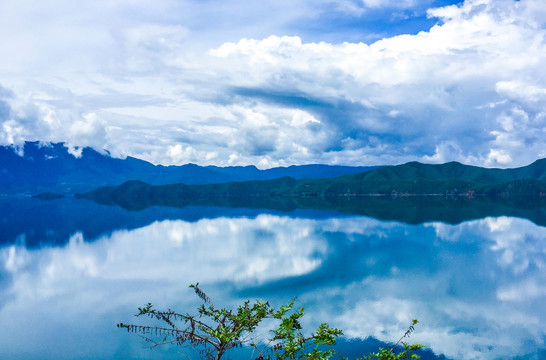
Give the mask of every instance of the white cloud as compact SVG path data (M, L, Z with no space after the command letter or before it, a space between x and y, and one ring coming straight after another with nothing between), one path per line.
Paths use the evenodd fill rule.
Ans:
M5 145L13 144L20 145L25 141L41 141L66 142L70 147L79 146L88 146L93 147L101 151L108 146L106 139L107 135L105 122L95 113L86 111L80 104L76 103L69 98L61 100L53 99L43 99L40 94L28 93L21 97L8 98L5 105L10 108L6 118L0 119L2 124L0 135L0 142Z
M505 151L496 149L491 149L487 157L485 165L489 166L493 165L497 165L505 166L511 164L513 160L509 154Z
M520 81L499 81L496 85L496 91L504 97L511 100L529 103L544 102L546 99L546 88L540 87L532 84L524 83Z
M0 83L14 93L4 101L12 111L1 119L0 142L17 143L23 140L66 141L74 145L102 146L114 154L131 155L166 164L189 160L219 165L315 163L374 164L399 163L411 160L438 161L457 160L476 165L515 166L528 164L544 153L546 73L542 66L546 56L543 2L536 0L467 1L460 5L430 10L429 15L442 21L428 31L385 38L372 44L308 42L297 36L266 35L262 37L237 37L235 42L214 43L209 51L203 50L202 39L225 25L226 6L211 9L210 17L218 16L218 24L201 35L187 14L178 22L168 15L195 11L203 15L204 8L192 1L176 3L161 0L151 13L145 3L102 3L77 9L60 2L50 8L40 6L31 11L18 5L6 10L0 30L4 35L17 18L33 18L55 33L68 33L38 46L25 31L9 36L1 56L7 60L0 67ZM276 18L263 29L275 29L284 24L277 5L265 4ZM73 19L55 13L46 21L37 16L51 14L55 7L79 16ZM303 2L289 16L291 21L303 14L310 4ZM193 149L193 156L173 156L172 149ZM395 6L392 2L371 1L366 6ZM29 48L10 58L19 44L26 44ZM130 10L138 14L133 20L121 15ZM325 1L322 5L341 5L350 3ZM293 120L297 117L317 120L304 123ZM409 0L399 6L418 6Z
M542 28L534 28L525 23L526 5L533 6L532 1L518 3L511 1L498 2L474 1L460 7L431 11L432 15L443 16L445 23L414 36L404 35L379 41L371 45L361 44L348 44L302 43L299 38L273 37L260 41L244 39L237 43L225 44L210 54L224 57L234 71L231 81L239 85L279 92L303 94L308 98L323 101L328 105L344 100L362 106L362 115L345 112L345 119L320 119L341 127L347 122L345 132L355 130L363 134L373 134L383 141L386 148L393 148L387 139L391 135L398 136L415 157L433 160L438 148L444 148L443 160L469 160L475 164L488 165L495 161L501 165L523 165L536 159L545 143L537 138L529 139L528 134L544 131L540 121L518 122L518 131L510 135L510 141L499 136L498 123L507 123L502 118L513 117L515 113L508 114L501 105L490 109L484 105L494 102L501 104L507 99L521 102L516 105L524 112L530 111L525 103L542 101L542 85L528 86L515 98L513 85L526 78L545 79L541 61L545 55ZM396 122L388 118L394 107L402 114ZM463 154L445 151L450 142L452 149L463 149ZM378 131L374 123L382 124L382 131ZM359 121L360 116L365 118L372 121ZM512 79L509 83L499 79ZM372 109L377 115L369 114Z
M189 146L183 147L180 143L175 145L170 145L167 149L167 154L170 158L169 163L183 164L190 163L194 163L203 162L208 163L214 160L218 155L216 152L200 152L196 151L193 147Z

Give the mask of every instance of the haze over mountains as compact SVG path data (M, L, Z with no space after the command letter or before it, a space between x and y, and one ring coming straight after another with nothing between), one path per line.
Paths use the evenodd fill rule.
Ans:
M76 193L89 191L98 187L118 185L129 180L138 180L154 185L161 185L175 183L184 183L190 185L228 182L233 181L265 180L288 176L298 179L305 178L325 178L367 171L376 167L354 167L344 166L310 165L283 167L261 170L253 166L220 167L189 164L181 166L170 166L154 165L146 161L130 157L123 159L114 158L106 154L102 154L90 148L81 148L81 156L77 157L71 154L63 143L41 144L37 142L26 142L20 154L12 147L4 146L0 147L0 193L33 193L45 192Z

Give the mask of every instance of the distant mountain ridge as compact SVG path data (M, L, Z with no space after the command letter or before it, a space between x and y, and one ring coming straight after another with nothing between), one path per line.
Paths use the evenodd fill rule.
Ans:
M88 147L82 149L80 158L70 154L63 143L41 144L37 142L25 142L22 157L10 146L0 146L0 193L31 193L48 192L75 193L89 191L98 187L119 185L128 180L138 180L154 185L161 185L173 183L183 183L191 185L238 181L265 180L288 176L298 179L305 178L325 178L368 171L377 167L360 167L317 165L308 165L284 167L261 170L253 166L235 166L231 167L201 166L190 164L179 166L170 166L154 165L146 161L131 157L123 159L113 158L106 154L102 154Z

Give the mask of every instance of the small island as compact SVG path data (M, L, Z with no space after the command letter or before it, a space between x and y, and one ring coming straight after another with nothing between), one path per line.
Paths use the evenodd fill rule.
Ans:
M61 199L65 197L65 195L56 193L48 192L44 192L42 193L36 194L32 196L32 198L36 198L42 200L54 200Z

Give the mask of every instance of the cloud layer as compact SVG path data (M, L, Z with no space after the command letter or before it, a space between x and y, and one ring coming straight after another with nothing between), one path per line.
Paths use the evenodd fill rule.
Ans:
M266 2L262 9L236 1L203 5L197 2L160 0L152 11L144 3L100 2L76 7L58 0L53 7L38 6L30 10L14 4L4 6L0 35L6 40L0 49L3 60L0 71L0 144L19 144L24 140L64 141L74 146L88 146L108 150L115 156L131 155L166 164L194 163L224 165L255 164L262 167L310 163L366 165L400 163L408 161L442 162L456 160L469 164L504 167L524 165L546 155L546 81L545 4L539 0L468 0L461 4L432 8L427 13L430 26L421 29L411 21L423 18L424 7L413 2L323 0L316 7L306 0L293 6L287 2ZM379 12L390 15L383 23L406 24L406 34L387 34L378 26L385 36L374 41L358 32L361 42L353 41L351 24ZM199 25L198 19L207 19L209 26ZM319 23L324 25L323 33L315 30ZM446 4L430 1L425 6ZM268 13L261 22L257 15Z

